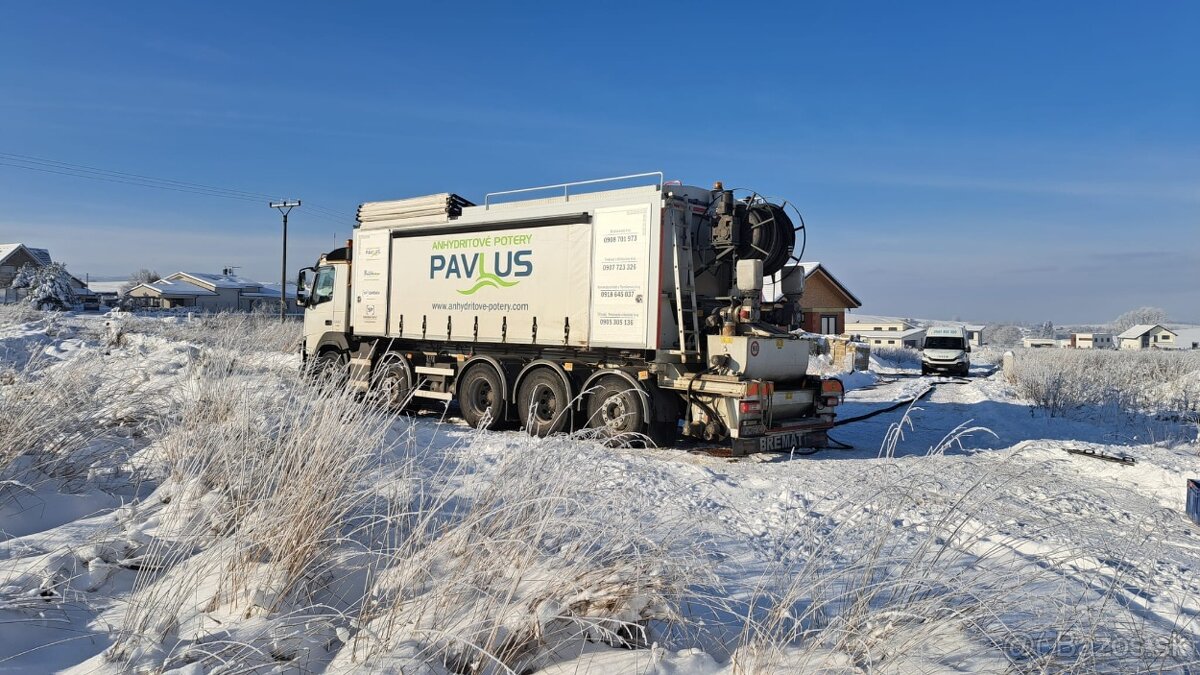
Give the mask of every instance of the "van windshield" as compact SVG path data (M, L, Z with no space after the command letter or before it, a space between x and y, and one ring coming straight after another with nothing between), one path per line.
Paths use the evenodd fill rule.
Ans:
M924 349L964 350L964 342L961 337L945 336L926 336L924 344Z

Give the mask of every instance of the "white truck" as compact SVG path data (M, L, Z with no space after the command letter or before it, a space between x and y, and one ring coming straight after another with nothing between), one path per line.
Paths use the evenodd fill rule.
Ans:
M479 206L451 193L361 205L352 241L300 271L298 300L304 308L304 361L316 371L330 373L399 407L456 400L464 421L480 429L517 424L536 436L589 428L600 436L669 445L682 436L730 446L732 454L824 446L844 389L839 380L806 374L812 340L798 333L803 276L793 252L797 229L784 207L752 193L740 197L716 184L713 190L663 183L661 172L489 194ZM773 276L783 296L765 304L761 294L764 276Z
M965 376L969 375L971 346L965 328L957 326L935 326L927 329L921 351L922 375L933 373L949 373Z

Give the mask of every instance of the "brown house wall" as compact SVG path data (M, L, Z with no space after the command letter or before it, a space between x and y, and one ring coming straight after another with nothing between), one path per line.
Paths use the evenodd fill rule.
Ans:
M801 307L806 310L812 308L848 308L848 303L846 298L822 272L818 271L806 279L804 290L800 300Z
M10 287L13 279L22 266L29 264L40 267L41 263L30 255L23 249L19 249L7 258L0 267L0 288L6 288Z
M821 316L836 316L836 334L845 333L845 310L851 306L849 300L826 275L821 269L805 279L805 287L800 299L800 306L804 313L802 325L805 331L821 334Z

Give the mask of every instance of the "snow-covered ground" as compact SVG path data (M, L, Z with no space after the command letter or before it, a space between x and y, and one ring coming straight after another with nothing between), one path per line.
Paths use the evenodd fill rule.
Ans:
M1088 405L1049 412L1032 404L989 363L977 365L971 379L922 377L898 364L877 364L877 374L855 374L841 417L849 419L931 392L913 404L836 428L831 436L848 449L732 460L671 449L610 449L583 438L530 439L517 432L477 433L448 416L395 417L304 383L290 345L296 330L260 318L152 319L0 314L0 672L456 672L619 673L968 672L1074 670L1194 672L1200 660L1200 531L1184 514L1185 479L1200 476L1197 427L1183 414ZM1129 466L1068 453L1070 448L1133 457Z

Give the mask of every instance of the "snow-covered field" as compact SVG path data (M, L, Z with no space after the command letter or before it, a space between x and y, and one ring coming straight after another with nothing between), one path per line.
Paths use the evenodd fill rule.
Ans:
M1111 362L1028 364L1010 379L981 362L970 380L916 376L901 363L880 363L877 375L857 374L841 416L848 419L934 390L913 405L836 428L832 437L852 449L730 460L672 449L610 449L583 438L530 439L516 432L478 434L450 416L393 417L344 395L315 388L298 376L297 327L254 316L120 318L38 314L0 308L0 672L90 672L719 673L1025 671L1194 672L1200 663L1200 531L1184 514L1185 478L1200 476L1193 383L1200 375L1189 360L1167 388L1096 401L1076 380L1090 377L1113 392L1139 381ZM1071 399L1038 400L1030 385L1044 375L1074 393ZM1128 466L1069 453L1070 448L1135 458Z

